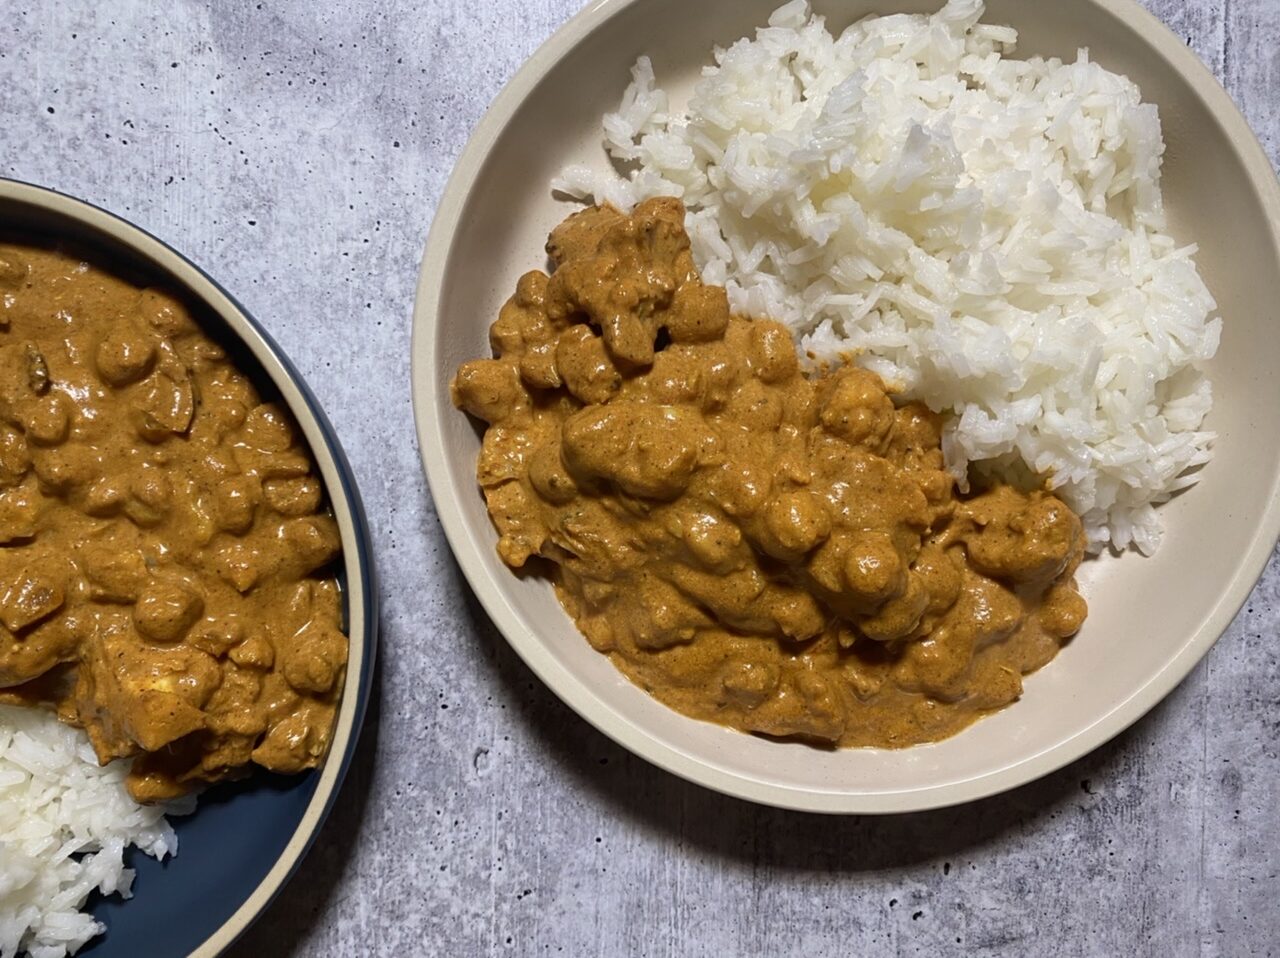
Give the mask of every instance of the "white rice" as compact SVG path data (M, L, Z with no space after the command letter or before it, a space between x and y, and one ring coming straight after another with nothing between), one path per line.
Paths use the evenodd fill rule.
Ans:
M1162 525L1152 506L1195 482L1215 436L1201 428L1212 394L1199 366L1217 350L1222 321L1208 318L1217 306L1195 270L1192 246L1180 246L1167 234L1159 184L1163 143L1157 110L1128 78L1106 71L1081 50L1075 62L1011 59L1017 32L981 22L980 0L951 0L937 14L869 17L834 37L803 0L777 10L756 36L715 51L684 114L673 113L646 57L638 61L618 112L604 117L605 146L613 159L629 164L626 177L570 166L552 185L566 194L626 207L657 194L684 198L695 256L706 282L725 285L737 313L783 320L817 361L848 355L937 411L953 410L943 443L950 467L963 484L971 461L1005 472L1022 463L1046 478L1083 519L1092 547L1157 549Z
M54 716L37 710L0 706L0 958L27 952L34 958L63 958L106 929L81 909L93 891L130 897L134 872L123 864L124 850L132 844L156 859L177 853L177 837L163 815L187 813L194 809L194 799L157 807L139 805L130 798L123 783L129 764L117 761L100 768L84 733L61 724Z

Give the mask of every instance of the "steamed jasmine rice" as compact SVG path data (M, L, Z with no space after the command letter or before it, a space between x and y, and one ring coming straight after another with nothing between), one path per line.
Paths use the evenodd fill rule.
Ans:
M100 768L85 734L62 724L52 715L36 709L0 706L0 958L28 953L34 958L63 958L106 929L81 909L92 892L130 897L134 871L124 866L123 854L130 845L157 859L177 852L177 839L164 814L184 814L194 809L195 799L190 797L164 806L142 806L131 799L123 782L129 765L119 761Z
M779 8L754 37L714 51L685 113L673 112L647 58L638 60L618 111L604 117L605 148L630 170L625 177L570 166L553 185L560 191L627 209L648 196L673 195L684 199L694 254L706 282L724 285L735 312L782 320L816 362L850 357L937 411L951 411L943 443L949 466L963 486L972 462L1007 476L1028 470L1040 475L1082 517L1091 548L1156 550L1162 526L1153 506L1195 482L1215 436L1201 427L1211 405L1211 387L1200 368L1217 350L1222 322L1193 262L1194 246L1180 246L1167 233L1159 183L1163 143L1157 110L1128 78L1109 72L1080 51L1075 61L1011 58L1018 35L1009 27L984 24L979 0L951 0L937 14L869 17L835 37L802 0Z

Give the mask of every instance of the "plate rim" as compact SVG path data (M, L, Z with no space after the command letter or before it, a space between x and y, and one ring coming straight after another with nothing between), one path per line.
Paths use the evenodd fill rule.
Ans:
M836 814L895 814L943 808L989 797L1037 780L1083 757L1124 731L1170 694L1226 631L1256 585L1280 535L1280 477L1273 478L1271 495L1234 576L1191 639L1149 680L1073 736L1006 767L965 780L886 792L826 791L759 781L746 775L711 766L658 739L615 712L601 697L561 666L537 637L527 636L514 609L480 563L479 548L466 529L445 465L450 454L439 426L444 414L457 412L436 399L432 378L436 375L441 283L462 213L491 149L538 84L569 52L604 23L646 0L596 0L564 23L531 55L500 91L474 129L447 180L428 233L416 287L411 340L411 393L420 455L438 517L451 550L477 598L509 646L559 699L604 735L641 758L681 778L729 796L789 810ZM1208 108L1247 171L1249 183L1264 209L1275 248L1280 251L1280 182L1262 146L1231 97L1206 66L1164 23L1133 0L1076 0L1122 21L1187 82L1195 96Z
M371 697L379 625L377 577L369 525L353 471L332 424L296 367L256 318L218 282L177 249L140 226L100 206L52 188L11 177L0 177L0 201L15 201L69 218L139 254L160 273L171 276L230 328L280 392L302 431L323 477L331 504L341 502L343 508L332 509L340 530L348 588L344 595L348 616L348 665L335 733L313 793L287 844L269 870L223 923L190 953L191 958L214 958L230 948L266 910L300 866L334 804L357 748Z

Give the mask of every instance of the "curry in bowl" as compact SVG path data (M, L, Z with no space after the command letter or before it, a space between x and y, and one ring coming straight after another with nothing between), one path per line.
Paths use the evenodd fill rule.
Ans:
M644 201L630 217L605 206L572 215L553 232L546 247L555 270L525 274L489 332L494 357L464 363L451 386L456 405L488 423L477 468L504 561L515 569L535 555L549 560L557 594L590 643L644 690L685 714L752 732L843 746L905 746L948 736L1021 695L1022 676L1044 665L1083 623L1087 609L1072 580L1086 546L1080 520L1062 501L1042 490L997 484L960 496L942 458L940 418L918 401L898 407L877 375L847 364L805 375L790 333L778 323L732 316L722 287L703 284L694 265L678 199Z
M284 406L263 401L254 385L178 299L157 288L139 288L77 255L52 247L8 240L0 245L0 702L53 708L62 720L85 730L101 763L133 757L127 787L143 803L176 797L204 783L245 775L254 765L289 774L320 765L329 746L347 658L339 588L331 567L342 545L311 458Z

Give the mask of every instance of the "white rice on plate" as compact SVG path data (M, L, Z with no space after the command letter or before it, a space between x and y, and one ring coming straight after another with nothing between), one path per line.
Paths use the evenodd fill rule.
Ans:
M802 0L778 8L757 36L714 51L685 113L673 113L646 57L637 61L619 110L603 118L605 147L627 176L570 166L552 185L560 192L625 208L654 195L682 197L695 256L706 282L724 285L735 312L782 320L817 362L851 356L910 398L951 413L943 443L949 466L963 485L971 462L1006 475L1031 468L1081 515L1093 552L1107 546L1155 552L1163 529L1153 506L1195 482L1215 435L1201 427L1213 399L1201 367L1217 350L1222 322L1193 262L1195 246L1180 246L1167 234L1160 184L1163 144L1159 116L1133 82L1092 62L1083 49L1074 61L1011 58L1017 35L1011 27L983 24L980 0L950 0L937 14L868 17L835 37Z
M34 958L63 958L106 929L81 909L92 892L130 897L134 871L124 866L123 854L130 845L159 860L177 852L177 837L164 815L189 813L195 806L194 797L160 806L142 806L129 797L124 782L129 763L117 761L100 768L84 733L61 724L53 715L34 709L0 706L0 958L28 953Z

